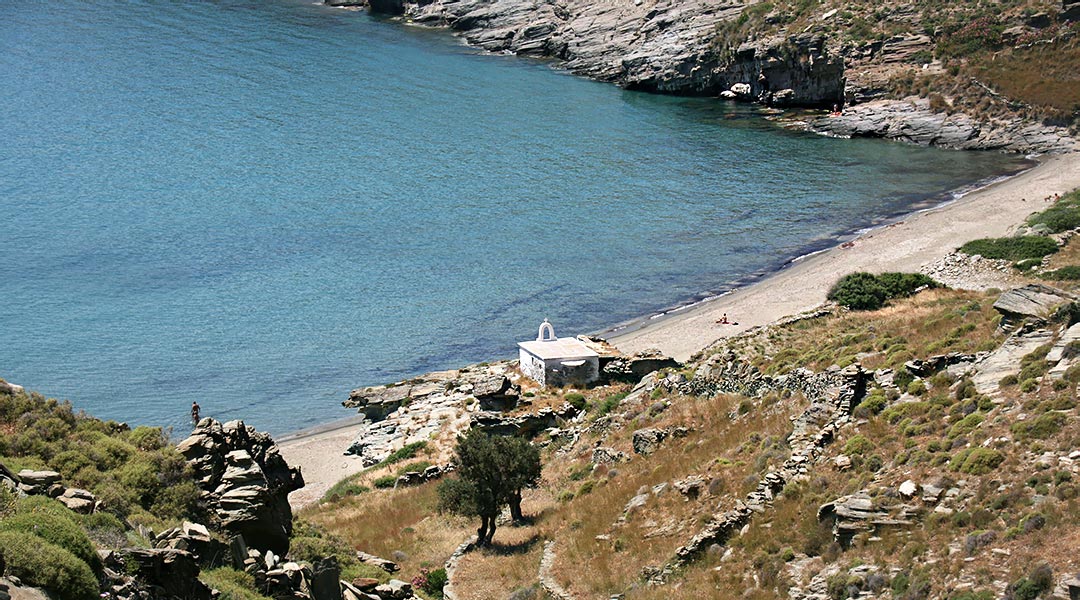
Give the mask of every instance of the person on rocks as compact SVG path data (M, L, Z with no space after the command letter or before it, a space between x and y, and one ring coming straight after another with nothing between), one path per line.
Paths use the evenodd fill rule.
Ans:
M191 417L193 424L197 425L200 420L200 406L197 401L193 401L191 408Z

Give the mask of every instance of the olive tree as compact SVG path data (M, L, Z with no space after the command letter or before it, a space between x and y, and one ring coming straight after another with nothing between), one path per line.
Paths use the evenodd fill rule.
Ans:
M457 477L443 481L439 487L439 510L456 514L480 517L481 523L477 533L477 545L489 546L496 528L495 519L504 506L510 505L512 517L517 521L523 518L520 506L522 489L535 485L540 479L541 466L538 450L522 438L493 436L478 429L471 429L466 435L459 437L456 448Z

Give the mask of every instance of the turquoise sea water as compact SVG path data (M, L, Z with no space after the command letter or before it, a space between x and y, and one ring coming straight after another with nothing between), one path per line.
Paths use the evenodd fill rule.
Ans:
M748 109L712 100L653 97L575 78L540 62L477 53L444 32L419 29L295 0L191 1L22 0L0 3L0 329L0 375L106 418L181 428L193 398L215 418L240 418L277 434L348 415L338 404L352 388L514 353L514 342L532 337L541 318L551 318L561 334L593 330L698 297L754 273L760 273L948 190L1019 167L1019 161L999 155L938 151L867 140L844 141L781 130Z

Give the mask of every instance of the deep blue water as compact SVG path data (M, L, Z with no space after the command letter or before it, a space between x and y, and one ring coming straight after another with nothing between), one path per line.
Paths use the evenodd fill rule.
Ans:
M63 399L104 418L181 427L193 398L215 418L239 418L278 433L349 415L338 405L351 388L514 353L515 341L530 338L542 317L551 318L560 334L593 330L679 303L781 262L935 194L1018 166L1001 155L937 151L869 140L843 141L781 130L747 109L711 100L653 97L575 78L539 62L477 53L443 32L413 28L295 0L209 0L182 2L78 0L0 2L0 317L0 376Z

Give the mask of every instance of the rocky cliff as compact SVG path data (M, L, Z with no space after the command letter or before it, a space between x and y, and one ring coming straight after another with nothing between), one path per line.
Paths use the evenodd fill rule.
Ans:
M370 5L373 11L402 16L416 23L450 27L472 44L490 51L559 59L573 73L637 90L686 95L717 95L740 83L750 86L746 95L766 102L785 105L828 106L842 101L844 90L844 63L821 35L772 36L743 43L734 49L717 45L717 29L721 24L737 19L748 3L679 0L594 2L579 0L536 2L517 0L371 0Z
M967 65L967 57L952 54L949 68L935 56L956 52L954 40L969 34L964 23L980 23L977 3L963 2L941 9L899 1L885 6L863 2L840 5L782 1L774 3L655 0L544 0L325 0L332 5L368 6L375 12L396 16L417 24L451 28L471 44L489 51L556 59L570 72L635 90L681 95L716 96L774 106L830 107L862 105L861 112L840 120L819 119L810 129L830 135L876 137L963 149L989 149L1019 152L1069 152L1077 147L1067 122L1059 108L1032 105L1023 98L1009 98L970 77L993 49L1014 47L1021 54L1036 45L1071 44L1070 12L1008 14L987 25L993 36L963 50L975 58L970 67L956 68L956 59ZM897 101L913 91L922 101L918 107ZM928 109L926 96L938 97L938 106Z

